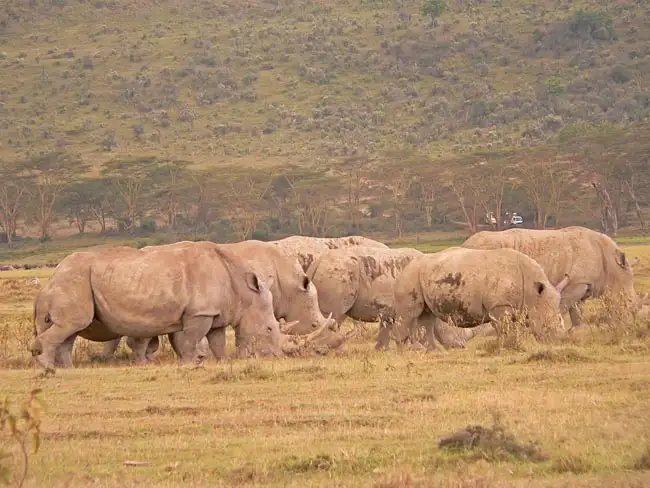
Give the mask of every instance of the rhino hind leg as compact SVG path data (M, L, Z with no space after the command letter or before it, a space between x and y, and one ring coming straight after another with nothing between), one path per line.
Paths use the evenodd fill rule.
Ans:
M55 372L55 362L57 351L62 344L71 337L76 335L84 327L78 328L65 328L53 323L49 328L38 335L29 347L32 356L35 357L37 364L44 368L46 372Z
M442 325L448 325L436 318L432 321L428 321L426 324L425 343L427 352L438 352L443 353L447 352L443 344L444 340L441 336L440 332L437 328Z

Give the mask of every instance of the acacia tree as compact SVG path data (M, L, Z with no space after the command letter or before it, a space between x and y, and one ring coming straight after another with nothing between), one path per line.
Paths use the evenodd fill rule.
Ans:
M373 179L380 182L386 194L388 202L393 213L395 234L398 238L402 236L404 229L403 222L405 214L413 202L411 198L411 187L417 180L417 176L411 166L413 156L411 152L400 150L386 152L386 159L375 166L373 173Z
M8 245L11 246L15 234L17 229L17 222L20 215L24 208L28 194L28 180L25 176L25 170L21 165L15 162L10 163L3 161L0 165L0 226L6 235Z
M101 233L105 233L106 229L107 207L106 193L108 184L106 180L102 178L88 178L72 183L66 190L62 196L59 205L61 212L65 213L70 223L76 226L80 234L84 233L88 222L95 220L99 226Z
M350 227L352 229L358 229L358 220L361 213L360 205L361 201L361 195L364 181L363 177L369 166L370 162L366 156L354 156L346 159L342 165L347 174L347 191L348 189L347 205Z
M639 222L642 231L646 231L647 226L643 208L644 202L650 195L650 179L648 157L650 150L650 123L645 122L628 126L624 128L606 125L585 129L579 134L563 142L562 148L571 153L572 159L578 163L580 172L586 179L590 179L601 214L601 230L609 234L616 235L620 223L626 223L628 209L633 209Z
M24 167L31 184L35 218L38 228L39 239L44 240L49 236L49 232L57 202L63 191L73 180L75 173L84 173L89 167L77 157L61 151L57 151L35 157L25 161Z
M102 168L102 174L110 183L109 204L112 217L118 222L118 228L122 228L128 232L133 233L144 211L146 197L152 188L151 183L161 163L157 157L141 157L139 158L112 160L105 163Z
M240 240L248 240L255 230L267 209L265 200L273 180L272 175L267 171L244 171L240 169L230 169L224 178L228 205L227 210L231 224Z
M333 208L340 194L340 180L324 171L312 171L308 170L297 174L287 175L287 180L291 185L292 202L295 207L295 214L297 218L298 230L300 235L322 236L328 233Z
M570 162L560 160L554 152L543 151L526 155L517 164L519 179L527 195L535 209L536 216L534 225L538 229L543 229L547 227L550 216L555 216L555 226L558 226L561 219L561 213L569 191L574 185L574 176L570 170L571 166Z
M165 217L165 222L168 227L172 229L176 228L177 217L180 211L184 195L186 198L190 190L191 180L187 162L183 161L166 161L160 163L153 169L154 193L155 200L161 204L159 208Z

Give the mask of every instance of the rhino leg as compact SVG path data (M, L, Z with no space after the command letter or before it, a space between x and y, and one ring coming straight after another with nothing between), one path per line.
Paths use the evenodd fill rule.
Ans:
M103 351L102 356L105 359L109 359L113 357L123 337L118 337L118 338L104 343Z
M148 343L146 349L145 356L147 360L152 361L155 353L159 350L160 340L158 336L154 336L156 337L151 338Z
M58 348L67 340L72 336L75 336L84 327L78 328L66 328L62 327L57 324L52 324L49 328L37 336L30 346L29 349L39 365L44 368L46 372L55 372L55 361Z
M218 328L214 328L209 331L207 335L207 341L210 349L215 358L219 361L226 358L226 327L220 327Z
M435 320L431 321L427 321L425 326L426 330L425 336L426 350L428 352L441 352L445 354L446 350L442 343L443 341L437 330L440 325L445 325L449 326L436 318Z
M395 320L395 311L391 308L387 308L380 311L378 315L379 317L379 331L376 342L375 349L378 350L388 350L389 346L391 333Z
M55 365L64 368L73 368L73 351L74 343L76 339L77 335L75 334L67 339L61 344L57 350L55 357Z
M570 285L562 291L561 306L567 307L571 321L572 328L577 328L583 326L582 313L582 308L585 301L592 296L592 286L589 284L579 283L572 286Z
M583 325L582 308L582 302L580 302L575 304L569 308L569 314L571 321L571 328L578 328Z
M177 346L181 356L180 361L182 365L192 364L196 364L198 359L198 349L199 343L208 333L211 329L214 320L213 317L199 316L184 316L182 319L183 329L181 334L175 333L173 338L178 341Z
M127 337L127 344L134 354L136 364L145 364L151 361L150 350L153 349L154 353L158 348L158 337L150 338L141 338Z

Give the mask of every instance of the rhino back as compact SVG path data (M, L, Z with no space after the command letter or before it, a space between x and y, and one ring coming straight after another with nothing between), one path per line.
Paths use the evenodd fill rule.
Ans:
M478 325L487 319L487 312L499 307L521 308L527 301L528 287L533 291L532 283L537 279L547 281L543 271L534 261L521 253L508 249L481 250L456 248L456 249L428 256L421 260L422 266L420 277L426 302L433 314L446 321L451 317L457 325L469 326Z
M211 255L195 246L161 249L151 252L140 252L134 255L99 258L92 263L90 279L95 299L97 318L111 330L121 335L148 337L181 330L180 320L184 313L200 313L207 316L221 314L221 300L215 300L214 294L230 289L230 280L216 253Z
M376 320L380 312L394 308L395 301L394 296L397 279L410 262L415 258L424 254L419 251L408 248L394 249L360 247L351 251L357 253L359 263L360 283L358 297L352 312L355 317L365 316L367 320Z
M336 320L340 320L353 306L357 298L360 282L359 262L354 254L341 249L333 249L324 253L316 259L308 269L307 275L312 281L318 292L319 309L326 315L331 312Z
M512 229L501 231L482 231L471 237L463 243L463 247L478 249L489 249L510 248L526 254L540 264L550 282L556 285L568 274L573 282L602 282L604 267L600 250L585 228L566 228L554 230Z

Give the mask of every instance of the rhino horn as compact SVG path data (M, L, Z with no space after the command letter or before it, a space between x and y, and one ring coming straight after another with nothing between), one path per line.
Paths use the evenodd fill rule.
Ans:
M360 329L356 328L343 335L337 334L337 337L327 344L332 349L337 349L343 346L344 344L357 335Z
M280 319L280 330L285 334L291 334L291 329L299 323L299 321L294 321L287 323L283 320L285 319Z
M564 289L565 289L569 282L569 275L567 274L566 273L564 277L556 286L557 291L561 294Z
M305 342L308 343L312 341L322 333L325 329L329 327L329 321L330 320L326 321L314 331L304 337L305 338Z
M336 320L332 318L332 313L331 311L326 320L328 324L329 329L333 330L334 331L338 331L339 329L339 325Z

